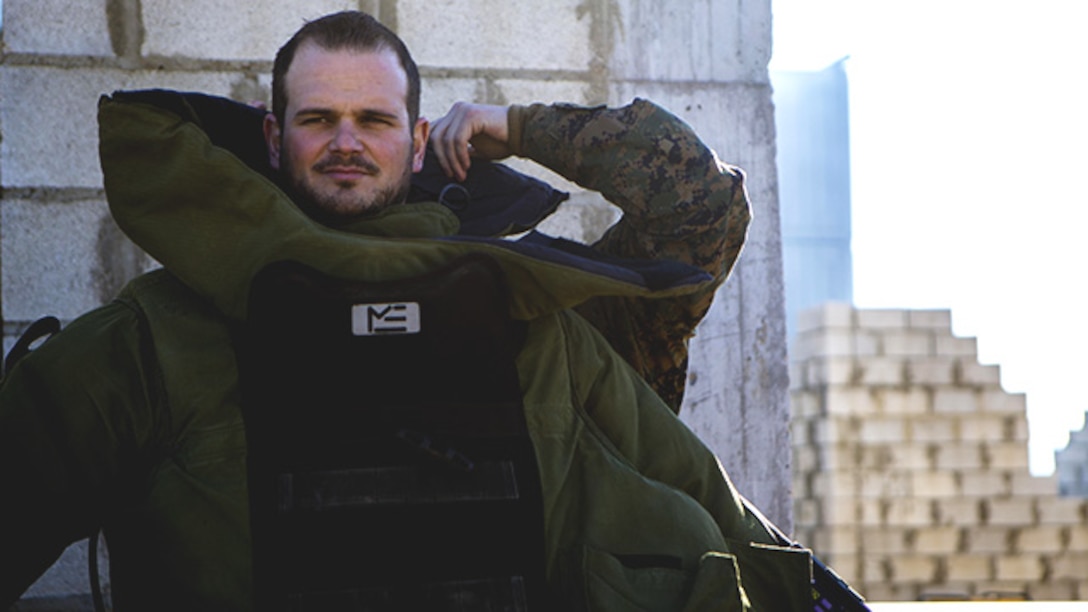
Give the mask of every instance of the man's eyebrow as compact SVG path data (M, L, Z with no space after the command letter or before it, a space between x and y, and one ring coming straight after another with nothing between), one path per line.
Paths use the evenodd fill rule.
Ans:
M400 120L400 115L393 111L386 111L378 109L365 109L355 114L358 118L365 119L374 118L392 120Z
M321 116L336 115L335 111L329 108L319 107L308 107L297 110L294 114L295 117L307 115L323 115Z

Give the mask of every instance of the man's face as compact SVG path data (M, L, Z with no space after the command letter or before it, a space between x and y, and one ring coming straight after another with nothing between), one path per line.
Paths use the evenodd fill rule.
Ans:
M421 170L429 128L427 121L421 118L411 125L406 105L407 78L395 53L389 50L365 52L342 50L328 51L312 43L302 43L285 76L287 103L282 127L272 114L265 118L265 133L272 167L283 173L301 207L317 220L332 225L344 223L363 214L405 201L412 173Z

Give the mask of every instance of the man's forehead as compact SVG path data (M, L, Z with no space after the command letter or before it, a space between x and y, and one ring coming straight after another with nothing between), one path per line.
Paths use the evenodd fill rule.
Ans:
M390 48L381 46L367 49L356 49L347 47L331 49L312 41L306 41L300 44L285 74L287 78L294 76L309 76L314 74L335 71L337 64L352 63L357 64L368 64L376 68L382 66L395 69L397 74L407 80L407 76L396 53Z
M406 110L408 83L406 74L395 52L387 48L365 50L347 49L327 49L309 41L300 46L285 76L285 86L289 106L296 108L316 103L353 101L362 104L370 104L384 101L383 106L395 105L400 110Z

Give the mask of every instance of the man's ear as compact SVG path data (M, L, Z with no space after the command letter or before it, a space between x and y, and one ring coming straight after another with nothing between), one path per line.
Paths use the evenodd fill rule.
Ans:
M422 170L431 127L428 120L423 117L419 117L413 129L413 172L417 173Z
M281 129L275 116L273 113L267 113L264 117L263 130L269 157L269 164L275 170L280 170Z

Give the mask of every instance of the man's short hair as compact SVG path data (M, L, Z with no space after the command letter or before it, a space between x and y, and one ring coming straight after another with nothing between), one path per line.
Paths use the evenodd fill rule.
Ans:
M372 52L389 49L395 52L407 76L408 86L406 102L410 125L414 126L419 115L420 95L420 79L417 66L403 41L393 32L370 15L359 11L344 11L331 14L306 23L278 51L274 61L272 85L272 110L281 127L285 125L287 101L285 77L299 46L308 40L329 51L348 50L358 52Z

